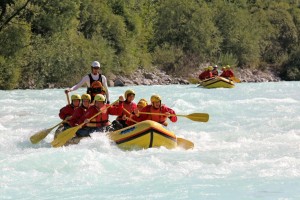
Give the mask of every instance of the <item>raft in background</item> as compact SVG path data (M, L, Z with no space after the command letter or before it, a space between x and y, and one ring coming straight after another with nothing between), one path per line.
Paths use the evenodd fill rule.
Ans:
M165 147L168 149L172 149L177 147L177 139L176 135L172 132L166 129L160 124L156 122L150 120L146 120L128 127L112 132L107 134L110 139L116 143L118 147L124 150L139 149L144 149L156 147Z
M218 77L214 77L203 81L199 84L199 86L203 86L202 87L210 89L211 88L233 88L235 85L233 81L231 80L229 80L225 78L217 76Z

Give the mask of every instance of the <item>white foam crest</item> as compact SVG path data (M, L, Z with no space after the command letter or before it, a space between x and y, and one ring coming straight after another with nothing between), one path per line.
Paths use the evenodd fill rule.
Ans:
M292 104L299 103L299 101L295 99L291 98L283 98L279 99L273 98L251 98L253 99L236 100L235 99L234 103L243 104L255 104L253 103L257 104L261 104L278 103L288 103Z

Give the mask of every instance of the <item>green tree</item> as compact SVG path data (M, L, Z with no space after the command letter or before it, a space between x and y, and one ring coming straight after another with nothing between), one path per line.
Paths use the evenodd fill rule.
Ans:
M182 66L184 62L185 67L190 68L197 67L196 63L201 60L208 60L218 53L221 40L219 33L213 22L212 13L205 3L199 3L196 1L181 1L177 0L175 1L167 0L161 2L158 7L154 25L154 38L152 44L154 49L159 52L159 48L164 51L170 48L171 51L178 49L174 52L180 52L179 49L184 52L185 56L176 56L177 58L181 58L184 60L176 60L173 65L166 64L171 67L167 69L164 67L167 71L177 72L176 68L180 69L180 67L176 67L176 63L180 63ZM154 55L158 55L156 51ZM192 62L188 62L189 59Z
M251 66L257 66L259 62L260 54L260 49L259 45L260 37L259 31L256 26L254 19L245 7L245 2L239 2L238 4L234 4L225 2L220 2L214 9L216 26L218 27L220 32L223 37L223 40L221 48L222 50L222 54L230 54L238 59L238 64L244 66L246 65ZM221 63L224 64L231 64L229 63Z
M78 22L77 19L79 14L79 10L80 0L71 0L73 1L65 0L41 0L34 2L34 9L31 13L32 15L30 20L32 21L32 30L34 34L40 34L44 36L50 36L56 33L63 32L67 31L76 27Z
M298 49L293 52L288 60L283 66L281 73L281 75L285 80L294 81L300 80L300 56L299 58L300 52L300 48L298 45Z

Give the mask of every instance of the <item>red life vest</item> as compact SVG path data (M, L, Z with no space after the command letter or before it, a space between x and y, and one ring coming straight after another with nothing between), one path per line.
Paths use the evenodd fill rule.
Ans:
M212 78L212 72L210 71L206 71L202 72L199 76L199 79L202 80L210 78Z
M220 76L226 78L227 77L226 72L227 71L223 71Z
M87 94L91 94L90 95L93 101L95 95L97 94L101 94L105 95L106 93L103 86L102 81L102 76L103 75L99 74L99 79L97 80L93 80L93 79L90 73L89 75L90 83L90 87L87 88Z
M119 105L114 105L112 106L108 104L105 104L101 109L106 108L104 107L109 107L106 113L101 113L92 119L91 119L89 123L86 124L86 126L91 127L101 127L110 125L109 119L109 115L120 115L123 109L123 102L119 102ZM100 112L100 111L101 110L94 105L90 107L85 114L80 120L80 124L84 122L85 119L88 119L92 117L96 114Z
M87 127L101 127L110 125L110 122L108 121L109 117L109 113L107 111L106 113L102 113L95 117L96 118L91 119L89 123L86 124ZM100 108L99 110L96 106L92 106L92 108L88 110L89 114L90 115L92 116L98 113L99 111L100 113ZM107 107L109 105L104 105L103 108Z
M214 70L212 70L212 75L214 76L218 76L218 70L216 69Z
M148 115L148 119L154 121L155 121L162 124L167 120L167 117L163 115L158 115L152 114L154 115ZM152 113L162 113L161 111L161 107L158 109L153 108L153 106L151 106L150 111Z
M229 68L226 72L226 76L229 77L233 77L234 75L233 71L230 69Z
M68 122L70 126L74 126L79 125L80 119L86 112L88 108L83 107L85 106L81 106L77 108L76 108L72 116L69 120Z
M130 114L128 113L132 113L137 107L136 103L132 102L124 101L123 107L124 107L123 111L121 115L117 117L118 122L119 121L122 120L122 116L125 115L127 116L125 117L130 117ZM124 109L125 109L129 112L126 112Z

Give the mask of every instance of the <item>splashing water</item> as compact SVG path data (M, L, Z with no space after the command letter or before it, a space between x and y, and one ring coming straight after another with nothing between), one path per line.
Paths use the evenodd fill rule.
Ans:
M77 145L60 148L51 148L50 143L53 139L53 133L49 134L43 141L36 145L30 144L29 137L40 130L51 127L59 122L58 111L68 102L62 89L0 91L0 199L88 199L216 199L300 199L299 187L300 183L300 82L281 82L277 83L242 83L231 89L203 89L194 85L142 86L110 88L112 102L128 89L133 89L136 93L136 102L141 98L149 99L154 92L161 95L164 103L175 110L177 114L208 113L211 117L207 123L195 122L183 117L179 118L177 123L169 123L168 129L173 130L178 137L183 137L194 142L195 149L187 151L180 149L168 150L164 148L129 151L123 151L110 142L106 136L100 133L93 134L91 139L84 139ZM82 88L77 91L80 95L86 91Z

